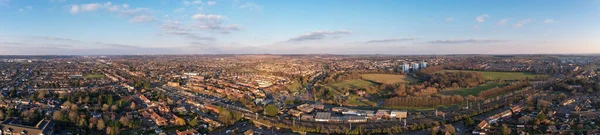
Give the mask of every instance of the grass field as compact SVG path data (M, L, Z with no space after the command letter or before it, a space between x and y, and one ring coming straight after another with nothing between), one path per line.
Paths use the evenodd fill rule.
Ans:
M364 88L369 87L375 85L371 82L359 79L354 79L356 80L347 80L330 84L326 85L326 86L336 90L341 90L342 88L347 89Z
M441 92L440 94L447 95L458 95L465 96L470 95L477 96L479 92L493 88L503 86L503 84L499 83L487 83L475 87L469 88L463 88L455 90L449 90Z
M289 90L293 92L296 92L301 91L302 87L300 83L298 82L294 82L292 83L286 85L286 86L288 89Z
M88 79L92 79L103 78L105 77L104 74L88 74L84 75L84 78Z
M362 74L361 76L363 79L372 81L384 84L393 84L403 82L413 82L418 81L417 79L409 76L403 75L385 74Z
M527 78L532 78L532 79L539 76L540 77L549 77L549 75L538 75L530 73L524 72L502 72L482 71L478 71L460 70L443 70L438 72L461 72L459 71L466 72L478 72L482 73L487 80L494 80L498 79L503 80L519 80Z

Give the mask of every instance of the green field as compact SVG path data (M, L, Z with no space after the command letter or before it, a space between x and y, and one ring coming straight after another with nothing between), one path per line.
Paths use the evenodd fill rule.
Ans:
M348 105L357 106L374 106L378 104L372 101L366 100L361 100L362 98L356 95L353 94L349 96L347 102Z
M302 85L298 82L293 82L291 83L286 85L286 86L288 89L289 90L293 92L297 92L301 91L302 87Z
M87 79L94 79L103 78L106 76L103 74L88 74L84 75L84 78Z
M551 77L548 75L538 75L526 72L503 72L483 71L479 71L461 70L443 70L438 72L477 72L482 73L486 80L494 80L498 79L503 80L521 80L526 78L530 78L532 79L536 77Z
M353 89L364 88L369 87L374 85L374 84L368 81L363 80L359 79L354 79L356 80L346 80L339 82L334 83L326 85L326 87L329 87L338 91L342 89Z
M415 82L419 80L417 79L409 76L403 75L385 74L362 74L361 76L363 79L379 83L386 84L392 84L404 82Z
M447 95L459 95L464 96L471 95L476 96L480 93L479 92L497 87L500 87L504 85L500 83L487 83L475 87L469 88L463 88L455 90L449 90L441 92L440 94Z

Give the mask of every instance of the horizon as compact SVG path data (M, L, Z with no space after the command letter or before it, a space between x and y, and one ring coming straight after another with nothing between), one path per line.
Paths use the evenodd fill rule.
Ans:
M59 56L180 55L252 55L256 54L283 55L433 55L600 55L600 41L596 39L600 34L600 1L595 0L579 1L558 0L552 1L517 0L499 1L477 1L473 0L457 1L430 0L426 1L346 1L340 0L320 1L314 0L300 1L244 0L166 0L147 2L143 1L77 0L50 0L34 1L0 0L0 56Z

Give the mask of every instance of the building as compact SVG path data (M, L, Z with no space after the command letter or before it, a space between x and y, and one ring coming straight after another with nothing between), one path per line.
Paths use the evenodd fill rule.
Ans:
M426 68L427 66L427 62L422 61L420 64L420 68Z
M0 123L0 134L5 135L17 134L24 135L50 135L54 133L54 127L55 123L51 120L42 120L38 122L35 126L32 126L22 125L22 121L16 118L8 118L8 119Z
M193 129L189 129L185 131L182 131L176 130L176 134L179 135L199 135L201 134L197 132L197 131Z
M178 87L181 85L177 82L168 82L168 85L172 87Z
M395 111L391 111L390 116L392 118L400 119L404 119L407 118L407 112L405 111L397 111L393 110Z
M331 113L329 112L317 112L317 113L314 119L316 120L314 121L321 122L329 122L329 121L331 118Z
M363 123L367 122L367 118L364 116L344 116L344 120L347 122L352 123Z
M385 119L390 118L390 110L378 110L375 115L376 118L381 119Z
M289 114L295 117L300 117L303 113L304 112L293 109L290 109L288 112L288 114Z
M408 64L403 64L402 66L402 70L404 73L408 73L410 69L410 65Z
M417 63L413 63L412 67L413 69L413 71L415 71L419 70L419 64Z

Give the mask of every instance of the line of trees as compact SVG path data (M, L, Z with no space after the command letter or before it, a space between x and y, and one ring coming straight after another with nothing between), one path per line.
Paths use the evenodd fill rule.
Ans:
M458 95L455 95L451 96L438 96L416 97L397 97L386 99L384 103L384 106L389 107L427 107L441 105L445 105L456 104L464 102L465 100L462 96Z
M507 92L520 89L525 87L530 86L529 82L525 81L521 82L516 82L508 86L507 86L500 88L498 87L490 89L483 91L481 91L478 95L479 97L483 97L485 98L501 94Z

